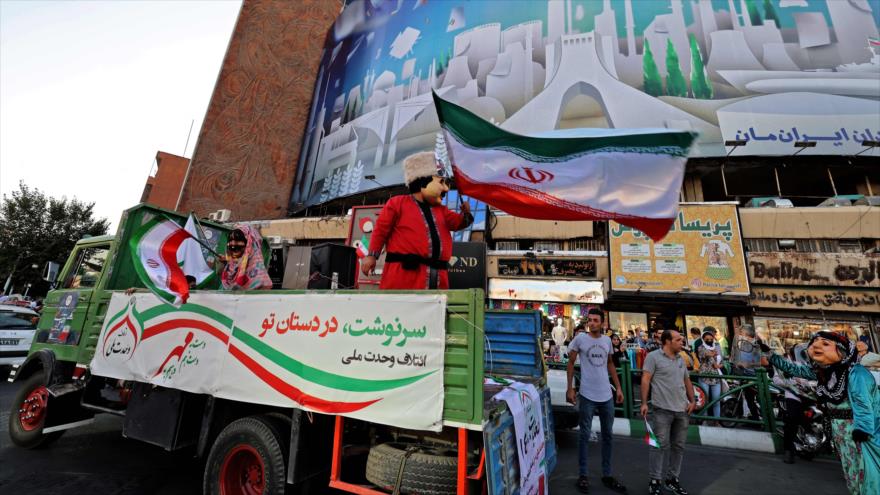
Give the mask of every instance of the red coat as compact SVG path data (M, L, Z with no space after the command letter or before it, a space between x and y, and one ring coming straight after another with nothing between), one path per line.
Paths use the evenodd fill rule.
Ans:
M410 195L400 195L392 198L385 205L380 213L371 236L369 246L370 253L377 254L384 249L389 253L416 255L430 259L434 250L440 250L436 259L447 263L452 253L452 240L451 231L466 228L472 221L472 217L459 214L450 210L445 206L430 206L436 236L431 236L428 219L424 216L418 202ZM417 270L407 270L403 268L402 263L385 261L379 289L429 289L428 265L419 264ZM438 270L438 289L449 289L447 270ZM438 240L439 246L433 245Z

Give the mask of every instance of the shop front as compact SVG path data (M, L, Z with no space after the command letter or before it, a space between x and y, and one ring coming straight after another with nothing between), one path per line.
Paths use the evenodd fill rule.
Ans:
M880 321L880 255L851 253L797 253L757 252L748 254L748 264L751 280L751 302L755 309L754 321L757 332L778 352L786 352L797 344L806 342L820 329L829 329L845 334L852 340L862 340L873 350L879 349L878 325Z
M689 330L696 328L700 333L708 326L714 327L726 352L735 331L749 314L748 300L749 288L736 203L689 203L682 205L670 231L660 242L654 242L641 232L614 222L609 222L609 295L606 306L612 328L626 338L632 333L650 338L650 330L676 328L685 333L689 342L693 339Z
M553 328L561 326L566 330L567 339L572 338L574 326L584 321L587 311L592 308L601 308L605 301L605 266L604 253L580 252L559 252L552 254L513 251L501 252L496 251L489 254L488 269L488 296L490 308L505 309L531 309L540 310L544 317L544 336L549 339Z

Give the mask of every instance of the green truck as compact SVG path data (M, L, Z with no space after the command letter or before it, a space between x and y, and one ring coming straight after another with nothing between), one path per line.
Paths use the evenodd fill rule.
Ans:
M188 449L205 459L204 493L284 493L287 486L309 494L329 486L353 493L388 493L398 487L400 493L512 493L519 482L517 464L508 457L516 442L510 412L490 397L499 390L484 386L485 374L535 384L542 404L547 476L555 464L555 447L544 366L538 344L540 320L535 312L487 312L482 289L394 292L347 291L220 291L217 287L193 291L189 301L178 308L144 291L126 296L127 288L143 287L134 267L130 237L159 216L183 225L185 217L147 205L139 205L124 212L116 235L81 239L53 282L28 359L12 371L8 380L19 384L9 417L9 435L22 448L46 447L69 429L88 424L100 413L124 416L122 435L173 450ZM207 243L222 254L230 226L207 222L202 225ZM436 362L437 374L425 363ZM370 313L370 321L356 315Z

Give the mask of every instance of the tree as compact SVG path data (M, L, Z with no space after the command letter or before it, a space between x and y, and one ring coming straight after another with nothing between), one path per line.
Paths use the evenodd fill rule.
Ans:
M666 82L666 94L670 96L687 97L688 93L687 85L679 64L679 59L675 48L670 39L667 39L666 56L667 75Z
M750 18L752 25L763 25L763 20L759 11L756 5L753 0L745 0L748 14Z
M691 90L694 98L701 99L713 99L713 89L708 77L708 74L703 62L700 48L694 35L690 33L689 37L691 56Z
M651 51L649 42L646 38L644 42L643 65L643 70L644 92L655 97L663 95L663 84Z
M47 261L63 263L66 259L77 241L87 235L93 236L106 234L110 223L105 219L94 219L93 214L94 203L85 203L75 199L47 197L40 189L31 188L20 181L18 190L11 193L11 197L4 195L0 210L0 283L4 283L11 274L11 288L23 292L27 283L33 284L29 295L43 295L49 286L41 280L41 271Z
M767 20L772 20L775 24L777 28L781 28L781 24L776 11L771 1L772 0L764 0L764 18Z

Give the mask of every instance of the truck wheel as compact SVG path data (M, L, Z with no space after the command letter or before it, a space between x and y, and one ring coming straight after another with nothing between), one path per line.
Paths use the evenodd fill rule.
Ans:
M225 495L283 495L285 490L286 448L289 439L284 439L274 420L260 416L253 416L240 419L231 423L222 430L213 445L208 456L203 481L203 493Z
M45 446L59 438L65 430L44 434L43 427L46 418L49 395L43 373L38 371L22 381L18 390L13 400L9 416L9 434L13 443L20 447L30 449Z
M366 473L367 480L376 485L387 490L393 490L398 478L402 462L408 451L413 451L406 459L401 479L400 494L438 495L455 494L457 475L457 455L455 451L425 445L390 442L371 447L367 460Z

